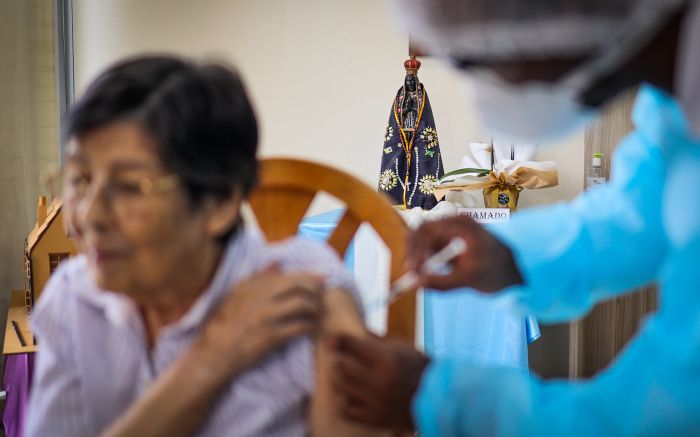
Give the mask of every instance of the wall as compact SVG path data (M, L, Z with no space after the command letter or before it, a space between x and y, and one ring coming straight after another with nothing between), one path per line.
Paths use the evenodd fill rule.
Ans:
M374 0L347 2L275 0L258 1L110 0L74 0L75 69L78 94L103 67L122 57L148 51L162 51L200 57L214 57L235 63L241 71L251 91L262 125L262 154L299 156L320 161L342 168L375 186L379 170L383 133L388 119L390 104L403 79L403 62L407 54L407 38L395 32L383 2ZM458 165L468 141L489 140L489 134L481 130L472 107L466 106L459 75L435 60L427 59L418 74L430 94L446 168L453 169ZM540 159L557 159L561 170L560 187L523 194L523 207L571 198L581 189L582 134L567 141L564 146L541 152Z
M47 194L42 180L58 167L58 141L56 85L55 80L53 2L44 0L0 0L0 95L0 197L0 326L5 327L9 289L21 289L25 285L24 274L24 239L36 221L36 209L39 195ZM0 328L0 342L6 330Z

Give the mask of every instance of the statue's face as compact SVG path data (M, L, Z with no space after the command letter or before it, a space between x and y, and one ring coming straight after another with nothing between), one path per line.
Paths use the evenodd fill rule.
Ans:
M417 80L416 76L409 73L406 77L405 82L405 86L408 91L414 91L416 90Z

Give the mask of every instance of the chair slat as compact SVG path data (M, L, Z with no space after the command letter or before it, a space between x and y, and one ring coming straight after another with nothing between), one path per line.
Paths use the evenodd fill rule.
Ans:
M299 225L316 194L293 189L282 190L259 188L254 195L249 197L249 203L254 212L259 225L268 241L274 242L282 240L296 234Z
M340 257L343 258L347 249L355 234L362 222L355 217L350 210L346 210L344 214L338 223L335 229L326 242L332 247L333 247Z

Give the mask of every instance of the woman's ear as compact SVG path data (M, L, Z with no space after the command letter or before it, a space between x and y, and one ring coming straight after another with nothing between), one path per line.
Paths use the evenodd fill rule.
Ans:
M230 195L224 198L210 198L205 201L204 209L205 213L206 227L207 232L213 237L218 237L223 235L231 229L239 218L241 213L242 195L240 187L232 191Z

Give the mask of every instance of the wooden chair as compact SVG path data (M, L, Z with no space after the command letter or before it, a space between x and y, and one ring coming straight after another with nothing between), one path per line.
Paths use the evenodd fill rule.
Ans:
M403 265L406 253L406 241L408 229L401 217L387 199L375 190L350 174L316 163L296 159L270 158L261 160L260 184L249 196L249 203L260 227L269 242L278 241L294 235L308 208L318 192L325 192L345 203L346 210L327 242L342 258L359 226L364 222L370 224L387 246L391 254L390 271L390 282L394 281L405 272ZM414 341L415 327L416 295L412 292L405 294L389 306L387 335L399 337Z

